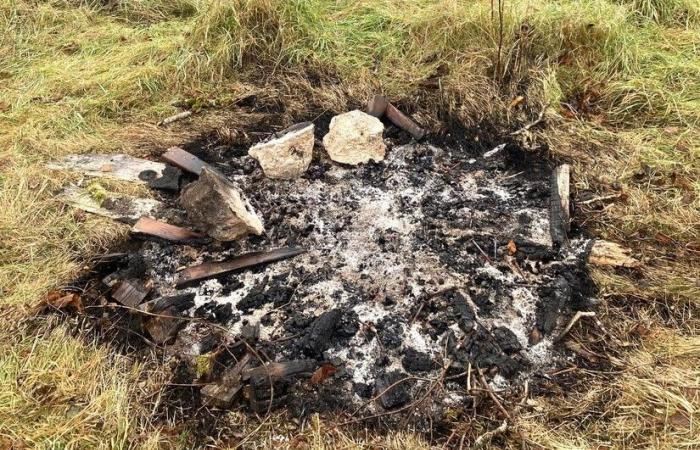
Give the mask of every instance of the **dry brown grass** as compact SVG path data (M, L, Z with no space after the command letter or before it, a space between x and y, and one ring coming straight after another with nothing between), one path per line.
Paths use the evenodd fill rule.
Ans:
M544 126L533 130L527 145L547 145L552 155L574 162L576 192L623 193L621 199L579 211L578 217L595 233L630 246L647 263L641 271L596 270L594 276L602 291L601 321L617 339L605 339L590 322L577 326L569 340L601 357L587 369L580 368L557 381L564 387L533 399L509 434L506 445L555 448L698 448L700 342L697 337L700 266L700 132L698 29L700 14L696 1L676 0L550 2L541 0L506 2L500 75L494 74L498 29L487 2L366 0L351 2L314 1L123 0L114 2L10 0L0 4L0 246L0 292L3 320L11 325L0 333L0 442L35 448L190 448L196 439L191 425L152 419L167 376L151 354L138 363L85 336L75 335L76 323L27 316L46 291L69 281L82 269L84 259L124 237L126 230L101 219L77 216L52 198L56 189L77 177L46 172L41 165L49 159L74 152L119 151L145 155L219 127L233 128L259 118L239 113L235 100L256 91L264 103L285 105L284 124L325 111L342 111L361 104L368 96L380 90L416 113L427 125L439 127L437 111L472 125L493 123L508 131L519 127L547 107ZM408 432L384 436L336 429L331 421L315 419L300 427L275 417L259 425L234 412L224 420L230 435L257 430L246 443L263 448L423 448L429 444ZM152 124L175 111L169 102L188 98L198 111L192 120L164 130ZM484 421L460 425L469 436L476 436L497 423ZM514 95L526 95L524 106L510 111L507 106ZM109 189L131 191L133 186L112 183Z

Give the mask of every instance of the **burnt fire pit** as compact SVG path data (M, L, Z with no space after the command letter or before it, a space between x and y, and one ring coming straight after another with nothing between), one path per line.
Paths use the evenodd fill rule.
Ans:
M589 308L593 293L585 265L589 240L570 231L564 243L550 225L553 192L552 163L505 143L488 151L460 147L451 142L397 144L390 139L384 161L351 166L335 163L316 144L312 163L301 179L267 179L253 157L215 144L187 148L243 192L264 224L264 234L225 243L204 239L202 233L190 232L182 242L145 238L103 282L118 302L132 301L130 314L139 315L144 334L164 345L167 354L188 364L190 382L202 384L202 400L217 407L243 406L259 413L281 405L300 415L320 410L347 413L359 418L387 415L439 416L444 409L472 406L474 383L488 383L483 388L494 391L518 390L526 380L562 363L568 356L554 344L574 311ZM178 283L178 274L186 267L229 259L245 253L283 247L302 249L291 258L260 264L189 283ZM165 203L173 203L162 216L172 223L188 225L172 194L165 195Z

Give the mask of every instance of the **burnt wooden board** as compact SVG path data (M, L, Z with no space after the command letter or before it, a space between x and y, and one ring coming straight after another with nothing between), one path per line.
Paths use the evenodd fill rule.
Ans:
M195 240L204 238L206 235L191 230L166 223L145 216L140 218L132 228L132 232L156 237L175 242L182 242Z
M301 248L287 247L282 247L274 250L248 253L236 257L230 260L221 262L207 263L190 267L181 272L176 283L178 287L194 281L212 277L243 268L281 260L296 256L307 251Z
M208 164L197 157L179 147L171 147L161 156L164 160L183 170L194 174L199 175L204 167L210 167Z

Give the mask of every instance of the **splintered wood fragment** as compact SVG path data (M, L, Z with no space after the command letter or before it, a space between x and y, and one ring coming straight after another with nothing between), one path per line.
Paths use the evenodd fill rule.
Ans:
M242 390L241 377L242 372L249 365L252 356L247 352L233 367L225 372L220 382L214 384L210 384L202 388L201 393L207 403L222 408L228 408Z
M631 256L631 250L613 242L602 240L596 240L592 246L589 254L588 263L599 266L611 266L633 268L640 267L641 262Z
M570 206L569 202L570 190L570 167L567 163L557 167L553 172L551 180L550 211L550 232L553 243L560 246L565 245L568 241L568 233L570 230Z
M128 307L135 308L143 301L150 291L151 290L138 280L122 280L112 294L112 298L118 302Z
M146 322L144 327L155 343L159 344L163 344L176 335L181 326L183 325L184 321L178 318L178 312L171 307L160 312L158 316L151 317Z
M192 111L187 110L189 111L184 111L173 115L166 118L160 121L157 125L160 126L164 126L170 124L174 122L188 117L192 115Z
M91 177L101 177L124 181L140 182L147 185L154 180L163 176L167 166L165 164L123 154L88 154L84 155L69 155L58 161L47 165L48 169L76 171Z
M144 198L139 198L123 195L111 195L99 202L92 197L87 191L74 186L70 186L57 196L61 201L74 207L90 213L113 219L119 221L129 223L133 223L141 217L147 215L156 215L158 211L162 209L163 204L157 200Z
M284 378L304 373L313 373L319 364L316 360L295 360L283 362L271 362L255 368L244 371L241 379L245 381L250 380L251 386L257 386L278 380Z
M260 264L273 262L293 257L306 252L304 248L284 247L273 250L247 253L236 257L230 260L221 262L207 263L190 267L181 272L176 283L177 286L181 286L191 282L220 275L240 269L253 266Z
M171 147L161 156L164 160L185 171L198 175L200 175L203 167L210 167L208 164L197 157L179 147Z
M132 228L131 232L135 233L153 236L167 240L177 242L190 241L203 238L206 236L205 235L194 231L152 219L148 217L141 217Z
M385 115L392 123L408 132L417 140L423 139L425 131L410 118L399 110L382 96L376 94L373 99L368 104L368 114L378 117Z

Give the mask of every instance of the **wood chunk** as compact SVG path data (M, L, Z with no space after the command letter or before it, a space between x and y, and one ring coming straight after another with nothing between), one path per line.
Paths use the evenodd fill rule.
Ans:
M550 214L550 232L553 244L561 246L568 244L568 233L570 230L570 206L569 202L570 190L570 167L567 163L557 167L553 172L551 179Z
M200 239L205 237L204 234L193 231L149 218L144 216L140 218L132 228L131 232L158 237L167 240L177 242L185 242Z
M633 268L641 267L641 262L631 256L631 250L613 242L602 240L596 240L591 248L588 261L591 264L599 266L611 266Z
M201 393L207 403L218 407L225 408L230 407L233 401L242 390L241 377L242 372L249 365L252 356L247 352L234 366L223 375L222 380L218 383L206 385L202 388Z
M212 263L205 263L200 265L189 267L180 273L176 285L181 286L194 281L212 277L255 265L277 261L293 257L306 252L303 248L286 247L273 250L247 253L239 256L227 261Z
M151 290L138 280L122 280L112 294L112 298L118 302L128 307L135 308L144 300L150 291Z
M70 155L57 162L47 164L48 169L76 171L88 176L101 177L125 181L139 182L147 184L154 179L161 178L166 168L165 164L123 154L88 154L84 155Z
M410 118L399 110L382 96L377 95L369 102L367 110L369 114L376 117L386 116L393 124L406 131L417 140L423 139L425 131Z
M100 202L94 199L87 191L74 186L69 186L57 197L62 201L74 207L90 213L113 219L122 222L133 223L141 217L147 215L156 215L158 211L163 210L163 204L157 200L120 195L112 195Z
M270 362L258 367L244 371L242 375L242 380L247 381L249 380L252 386L257 386L267 384L271 381L273 382L279 379L293 376L304 373L313 373L319 364L316 360L306 359L308 360L295 360L283 362Z
M212 168L208 164L190 153L179 147L171 147L161 156L164 160L183 170L199 176L204 167Z

